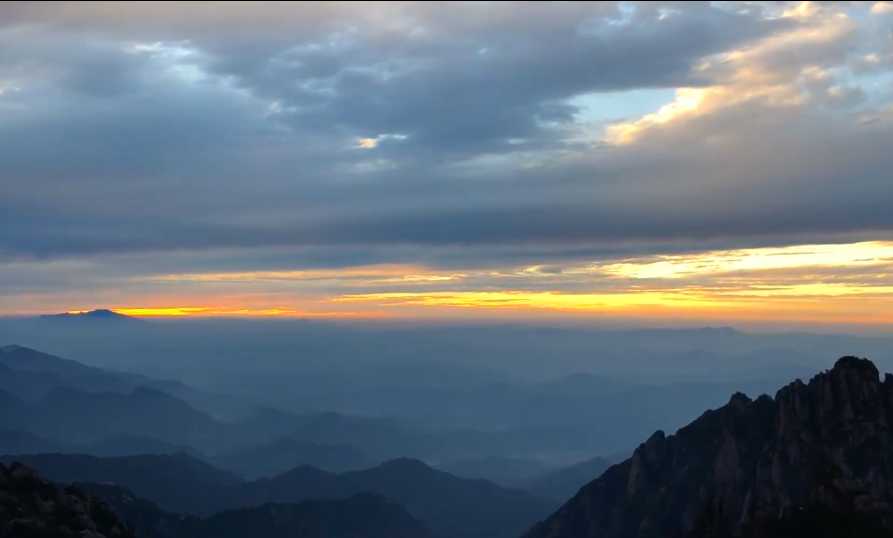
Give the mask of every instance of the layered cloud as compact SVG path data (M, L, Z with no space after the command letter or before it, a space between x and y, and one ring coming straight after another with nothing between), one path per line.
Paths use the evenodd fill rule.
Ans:
M743 2L221 3L3 3L0 7L0 244L0 313L113 305L132 308L204 308L205 313L305 314L343 311L398 312L404 306L460 307L470 305L555 310L678 308L742 304L743 298L773 295L785 304L811 304L807 297L886 296L880 263L851 264L847 253L891 238L893 193L893 10L887 2ZM772 257L760 248L859 243L858 247L805 247L826 257L761 271L735 266L730 251ZM686 271L689 263L732 264L736 277ZM810 266L832 280L815 283Z

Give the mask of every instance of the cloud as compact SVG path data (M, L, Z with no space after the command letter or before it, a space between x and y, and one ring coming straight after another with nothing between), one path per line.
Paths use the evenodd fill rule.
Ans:
M209 8L202 3L4 3L0 6L0 137L7 142L0 146L0 272L9 294L32 297L54 290L100 290L113 284L137 292L192 289L182 275L236 275L218 281L251 275L270 289L286 283L268 276L327 270L331 285L314 288L321 298L347 293L353 268L382 265L399 271L367 278L378 288L405 287L486 286L501 286L500 291L597 293L557 267L685 252L882 239L893 229L891 170L893 51L886 3L502 3L227 3ZM648 92L674 92L675 98L641 115L618 120L611 110L583 111L581 96L606 95L633 101ZM474 276L480 271L507 273L535 265L564 279L493 279Z

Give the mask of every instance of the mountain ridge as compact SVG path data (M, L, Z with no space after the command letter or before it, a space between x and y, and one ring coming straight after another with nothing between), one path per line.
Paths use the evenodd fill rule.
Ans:
M369 493L360 493L347 498L330 501L307 501L295 504L268 503L257 507L223 511L205 519L194 516L166 512L150 501L140 498L126 488L112 484L79 483L77 486L108 503L123 517L132 524L141 538L240 538L246 536L261 538L352 538L359 536L366 538L431 538L432 535L425 525L396 503L380 495Z
M765 394L753 400L741 393L733 394L726 406L708 411L670 437L658 430L625 461L608 469L603 475L582 488L554 514L525 533L523 538L641 538L689 536L693 538L762 537L767 530L797 524L794 516L803 510L867 519L867 528L876 523L889 534L893 499L893 433L890 428L893 415L893 375L886 374L882 383L876 366L866 359L850 356L836 360L833 368L817 374L805 384L799 379L780 389L773 398Z
M294 504L309 500L334 500L370 492L382 495L400 504L436 534L458 538L512 538L552 511L557 503L536 497L522 491L504 488L484 480L461 479L430 467L420 461L408 458L398 458L369 469L338 474L303 465L272 478L264 478L249 482L239 480L221 484L217 469L210 477L218 482L204 478L203 469L214 468L182 453L169 456L143 456L124 458L102 458L46 454L35 456L4 456L1 461L21 461L54 480L65 482L113 482L158 505L165 511L207 518L224 510L258 507L270 503Z

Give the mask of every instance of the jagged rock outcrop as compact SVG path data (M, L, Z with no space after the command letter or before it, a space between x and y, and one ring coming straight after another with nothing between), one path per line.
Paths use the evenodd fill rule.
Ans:
M135 538L133 528L119 517L109 505L89 496L79 489L72 486L61 488L40 478L35 471L21 464L14 463L8 467L0 464L0 538Z
M891 509L893 502L893 376L887 374L881 383L877 368L867 359L845 357L838 360L832 370L817 375L806 384L798 380L779 390L774 399L764 395L752 400L739 392L721 409L709 411L671 437L659 431L637 448L631 458L613 467L585 487L554 514L525 534L525 538L716 538L738 536L759 538L848 537L855 527L861 529L859 537L893 536ZM845 534L834 534L836 525L844 529Z

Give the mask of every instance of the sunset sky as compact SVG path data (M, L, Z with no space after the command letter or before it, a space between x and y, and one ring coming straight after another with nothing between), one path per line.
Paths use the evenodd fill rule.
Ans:
M893 2L410 2L406 3L0 2L0 316L108 308L135 315L321 316L327 318L644 320L651 323L772 323L782 327L856 325L893 330Z

